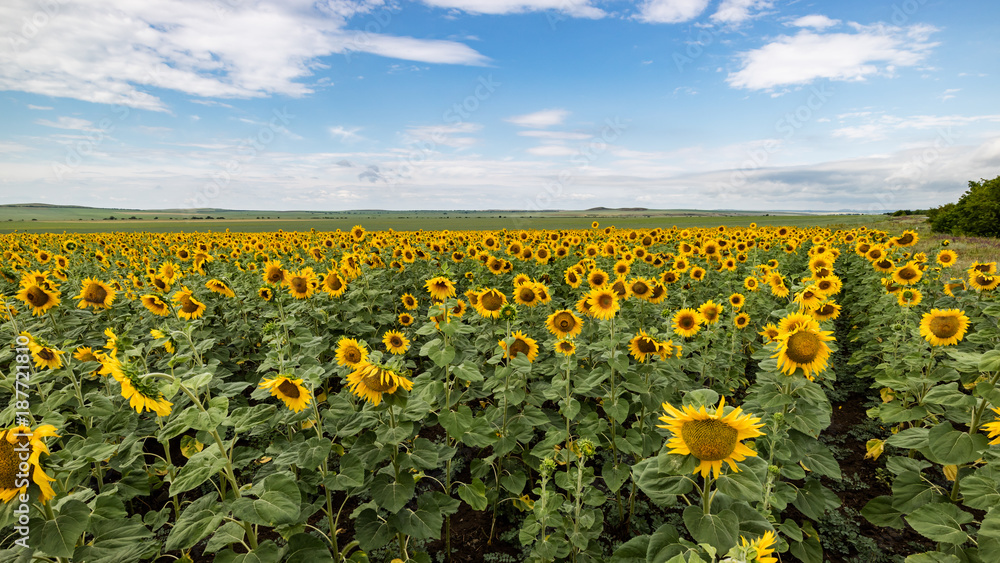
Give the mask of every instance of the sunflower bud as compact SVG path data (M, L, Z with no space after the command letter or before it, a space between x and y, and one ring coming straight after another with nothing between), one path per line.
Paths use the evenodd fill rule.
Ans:
M578 440L577 445L580 453L584 458L588 458L593 457L596 451L596 447L592 441L588 439L585 438Z
M777 478L780 474L780 467L776 465L770 465L768 468L768 473L772 476Z
M549 477L556 468L556 462L550 457L544 459L540 465L539 471L543 477Z

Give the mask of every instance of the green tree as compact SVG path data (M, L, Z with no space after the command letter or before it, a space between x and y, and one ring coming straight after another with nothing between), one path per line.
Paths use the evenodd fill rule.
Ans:
M991 237L1000 237L1000 175L992 180L970 181L969 188L961 197L957 203L951 203L932 210L929 219L932 229L937 232L944 232L952 234Z

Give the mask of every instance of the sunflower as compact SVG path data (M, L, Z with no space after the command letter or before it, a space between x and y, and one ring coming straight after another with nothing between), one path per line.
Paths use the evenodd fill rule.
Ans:
M750 316L746 313L739 313L734 319L734 326L739 329L743 329L747 327L750 322Z
M833 320L839 317L841 312L841 306L833 300L829 300L824 302L810 312L815 319L822 321Z
M410 341L401 333L397 331L391 330L384 334L382 341L390 353L397 355L402 355L407 351L410 345Z
M365 346L354 339L350 339L346 337L342 337L338 342L335 355L338 363L338 365L351 367L355 368L364 363L367 357L367 351Z
M556 352L564 355L569 356L574 354L576 349L574 343L570 340L563 339L556 342L554 348Z
M193 320L202 317L207 307L194 297L192 291L183 285L181 290L173 296L172 300L179 305L177 312L178 317L189 320Z
M55 497L55 493L50 484L54 479L46 474L40 464L40 455L50 453L42 439L48 437L59 437L54 426L45 423L33 430L26 426L20 425L0 431L0 499L6 504L26 493L30 482L34 482L41 491L39 498L43 504Z
M991 422L983 425L981 429L988 430L988 438L994 438L989 444L992 445L1000 444L1000 438L995 438L997 436L1000 435L1000 418ZM1000 417L1000 407L990 409Z
M745 303L745 298L742 294L738 293L733 293L729 298L729 302L733 309L737 311L740 310Z
M267 287L261 287L258 291L258 296L265 301L270 301L273 297L273 292L271 288Z
M17 298L22 300L26 305L32 308L32 315L34 316L43 314L60 303L59 291L50 288L49 284L43 282L42 284L33 282L26 285L22 279L22 287L16 295Z
M919 238L916 232L911 230L905 230L903 234L897 238L891 239L893 243L901 247L906 247L915 245L918 242Z
M692 280L699 281L703 280L707 271L699 266L695 266L697 267L692 268L689 275Z
M1000 286L1000 276L979 273L969 275L969 284L975 291L991 291L999 286Z
M401 297L401 301L404 307L408 310L415 310L418 306L418 300L408 292Z
M586 296L589 314L599 319L603 319L607 320L612 319L620 308L619 300L613 290L606 288L594 288Z
M165 262L158 268L159 277L163 279L168 285L174 283L181 275L181 270L174 262Z
M764 435L757 429L765 425L759 419L749 414L744 414L739 406L723 416L726 398L722 398L714 414L709 414L703 405L697 410L689 406L683 406L680 411L668 403L662 405L666 414L658 419L666 424L657 426L672 431L673 437L667 443L671 454L692 455L700 461L693 473L700 473L704 479L713 473L716 478L721 474L723 461L727 463L734 472L740 471L735 463L758 454L740 441Z
M456 292L454 284L448 278L441 276L425 281L425 287L433 299L440 300L455 296Z
M774 340L780 335L780 331L777 326L772 323L767 323L762 331L758 333L766 339L764 343L768 343Z
M147 294L142 296L140 299L143 306L152 313L159 316L165 316L169 315L169 305L159 297L151 294Z
M687 338L692 337L698 333L704 320L700 313L696 310L691 308L684 308L675 313L672 319L672 326L674 333L682 337Z
M298 272L287 272L284 283L289 289L289 293L297 299L305 299L312 296L316 288L315 282L316 280L315 274L311 268L306 268Z
M284 283L287 273L282 269L280 262L268 260L264 266L262 276L265 283L273 285Z
M116 291L100 280L90 278L86 278L81 285L81 291L75 298L80 300L78 307L81 308L92 307L96 310L103 309L107 309L114 302Z
M571 310L564 309L553 313L546 319L546 328L553 334L560 339L571 338L579 335L582 329L582 320L575 316Z
M591 288L594 289L603 288L608 282L610 278L607 273L600 269L594 268L587 276L587 281Z
M822 302L825 296L814 283L795 295L794 301L799 303L800 309L814 309Z
M983 262L975 261L968 269L969 274L978 273L987 274L991 275L997 273L997 266L996 262L991 262L987 263Z
M740 537L743 547L752 548L756 554L755 558L752 561L748 560L747 563L778 563L778 559L771 556L775 551L773 547L777 539L773 531L768 530L758 539L749 542L742 536Z
M352 239L356 242L360 242L364 239L366 230L360 225L355 225L351 230Z
M955 263L957 259L957 253L951 250L942 250L937 254L936 261L943 267L952 267Z
M789 330L781 332L775 340L778 345L773 358L778 358L778 366L782 373L790 375L798 368L802 369L808 379L813 380L813 373L819 373L826 369L830 349L826 342L835 340L832 331L822 331L817 321L811 318L808 322L800 324Z
M510 345L509 350L506 340L500 340L499 344L505 353L503 357L512 359L521 355L526 356L528 362L533 362L538 353L538 349L537 342L520 331L515 331L511 337L513 341Z
M912 307L918 305L922 300L922 294L919 290L907 288L897 292L897 301L900 306L907 307Z
M699 307L698 311L706 324L714 324L718 322L720 316L723 311L723 306L720 304L715 304L713 300L708 300Z
M541 303L543 298L540 291L540 284L532 282L527 282L523 284L515 287L514 296L515 303L529 307L534 307Z
M407 391L412 390L413 384L410 380L397 374L393 371L381 366L362 362L356 368L348 377L348 387L352 393L376 406L380 404L383 393L394 394L400 386Z
M339 297L346 291L347 286L343 278L332 268L326 272L322 282L322 290L332 297Z
M259 384L260 388L269 389L272 396L280 398L288 408L298 413L309 406L311 400L312 394L303 384L303 380L298 378L291 378L283 375L279 375L273 379L263 378Z
M963 339L969 325L969 318L960 309L950 309L946 310L932 309L930 313L923 314L920 325L920 335L934 346L954 345Z
M235 292L222 281L217 279L212 279L205 283L206 288L214 292L230 298L235 297Z
M411 314L405 313L401 313L397 319L400 325L405 326L409 326L413 324L414 320Z
M160 391L152 381L129 377L130 372L126 371L124 376L120 381L122 398L128 399L131 407L141 414L146 409L156 413L158 417L168 416L171 412L173 403L165 399Z
M910 261L905 265L895 270L892 275L893 281L901 285L911 285L919 282L922 277L923 273L915 262Z
M628 346L630 354L639 362L644 363L649 356L660 353L661 348L660 343L651 337L641 328L640 332L631 339ZM664 353L661 357L669 354Z
M65 352L57 350L45 344L39 343L33 339L29 339L28 347L31 352L36 367L40 369L59 369L62 365L62 361L61 357Z

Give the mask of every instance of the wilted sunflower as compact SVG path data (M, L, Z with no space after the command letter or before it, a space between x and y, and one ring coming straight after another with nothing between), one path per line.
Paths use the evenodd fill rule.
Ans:
M826 369L830 349L826 342L835 340L832 331L822 331L817 321L811 317L809 322L801 324L787 331L782 331L774 341L778 343L777 352L771 357L778 358L778 366L782 373L791 375L797 368L801 368L807 377L812 380L813 374L821 372Z
M692 455L700 461L694 472L699 473L706 479L712 473L716 478L721 474L723 461L727 463L734 472L738 472L737 462L756 456L756 453L740 441L764 435L757 429L765 425L759 419L749 414L743 414L741 408L737 407L723 416L725 401L722 397L714 414L709 414L703 405L697 410L689 406L683 406L680 411L668 403L662 405L667 414L658 419L666 424L657 426L673 432L673 437L667 443L671 454Z
M42 315L50 309L60 304L59 290L51 288L50 284L44 283L40 284L33 281L27 284L22 280L22 287L15 296L21 300L32 309L32 316Z
M55 493L50 484L56 480L45 473L40 464L40 455L50 453L42 439L48 437L59 437L54 426L44 423L33 430L26 426L20 425L0 431L0 498L4 503L8 503L26 493L30 482L34 482L40 489L39 501L46 503L54 497ZM21 465L26 463L28 467L27 471L21 471ZM21 456L27 454L26 458Z
M167 316L170 312L168 304L159 297L151 294L141 296L140 300L143 306L152 313L159 316Z
M631 339L628 346L630 354L639 362L644 363L648 357L655 354L659 354L660 350L659 342L651 337L641 328L640 332Z
M356 367L365 362L367 355L367 351L365 346L354 339L343 337L338 341L335 355L339 365L343 366Z
M694 309L690 308L686 308L679 310L673 317L672 322L673 332L684 338L692 337L700 331L703 319L700 313Z
M182 286L182 289L173 296L172 300L179 305L177 312L178 317L189 320L193 320L202 317L207 307L195 298L192 291L185 286Z
M456 294L454 283L445 277L439 276L425 281L425 287L433 299L439 300L443 300L449 297L454 297Z
M561 339L576 337L582 331L582 320L577 317L569 310L564 309L553 313L546 319L546 327L552 334Z
M538 349L537 342L520 331L515 331L513 335L511 336L514 340L509 349L505 340L500 340L499 344L505 353L503 357L512 359L521 355L525 356L529 362L533 362L538 353Z
M205 283L205 287L214 292L230 298L235 297L235 292L222 281L217 279L212 279Z
M393 371L381 366L362 362L348 377L348 387L352 393L376 406L380 405L383 394L393 394L401 387L408 391L412 390L413 384L410 380L397 374Z
M296 378L291 378L283 375L279 375L273 379L263 378L259 384L261 388L269 389L272 396L277 397L282 400L287 407L297 413L308 407L310 403L312 395L310 391L302 384L304 380Z
M712 299L704 303L699 307L698 311L702 318L706 324L714 324L718 322L719 318L723 311L723 306L720 304L716 304Z
M596 318L601 319L609 320L613 318L620 308L620 305L616 294L611 289L603 288L595 288L588 293L586 298L589 309L589 314Z
M390 353L398 355L404 354L408 349L410 345L409 340L401 333L397 331L391 330L385 333L382 340L386 347L386 348Z
M75 298L80 300L78 307L81 308L92 307L96 310L109 308L116 297L116 291L100 280L90 278L86 278L82 283L80 293Z
M171 412L173 403L167 401L153 381L136 378L130 378L126 370L126 376L120 380L121 393L124 398L129 400L130 406L135 409L137 413L142 413L145 408L161 417L168 416Z
M969 325L969 318L960 309L950 309L946 310L932 309L929 313L923 314L920 325L920 335L926 339L932 346L943 346L956 344L963 339Z
M408 310L415 310L418 306L418 300L408 292L401 297L401 301L404 307Z

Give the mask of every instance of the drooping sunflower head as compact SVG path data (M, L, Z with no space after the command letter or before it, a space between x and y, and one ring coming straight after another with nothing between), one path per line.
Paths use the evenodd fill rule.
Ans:
M189 320L193 320L202 317L206 309L205 305L194 297L192 291L185 286L183 286L181 291L177 292L173 297L173 301L179 305L177 312L178 317Z
M582 331L582 320L577 317L572 311L566 309L553 312L546 320L546 328L553 334L561 339L577 336Z
M412 381L383 366L362 362L356 368L348 377L348 387L352 393L376 406L381 403L383 394L393 394L401 387L407 391L412 390L413 385Z
M212 292L220 294L226 297L232 298L235 297L235 292L223 281L216 279L211 279L204 285Z
M272 396L277 397L282 400L287 407L297 413L308 407L311 401L312 395L308 388L303 385L303 380L282 375L278 375L277 377L269 379L263 378L259 384L261 388L269 389Z
M338 342L335 354L338 364L342 366L356 367L365 362L368 354L365 346L354 339L342 337Z
M742 440L764 435L757 429L763 426L759 418L746 414L738 407L725 414L725 399L722 398L714 413L708 413L703 405L698 409L685 405L680 410L667 403L662 404L666 414L658 419L665 424L657 425L668 430L674 435L667 443L671 454L691 455L700 461L694 472L706 477L711 473L716 477L721 474L723 462L727 463L734 472L740 471L736 463L757 455L755 451L743 444Z
M962 310L956 309L943 310L939 309L934 309L923 315L920 325L920 334L933 346L943 346L956 344L964 338L969 325L969 319Z
M438 300L443 300L449 297L454 297L456 293L455 287L453 282L447 278L442 276L438 276L425 282L425 287L432 298Z
M638 361L644 363L647 358L655 354L659 354L661 348L658 341L648 335L642 328L639 333L634 336L630 341L628 346L630 354Z
M145 409L156 413L158 417L169 416L173 404L164 397L155 380L151 378L140 378L138 368L130 362L119 363L119 370L114 374L121 386L121 395L129 401L131 407L141 414Z
M8 503L26 492L30 483L37 485L41 491L39 498L43 504L56 496L50 484L56 480L46 474L40 464L41 454L49 455L49 450L42 440L47 437L59 437L54 426L44 423L33 430L26 426L20 425L0 431L0 498L4 503ZM25 463L28 471L23 471Z
M169 315L170 311L168 303L164 301L158 296L150 294L142 296L140 299L143 306L152 313L158 316L165 316Z

